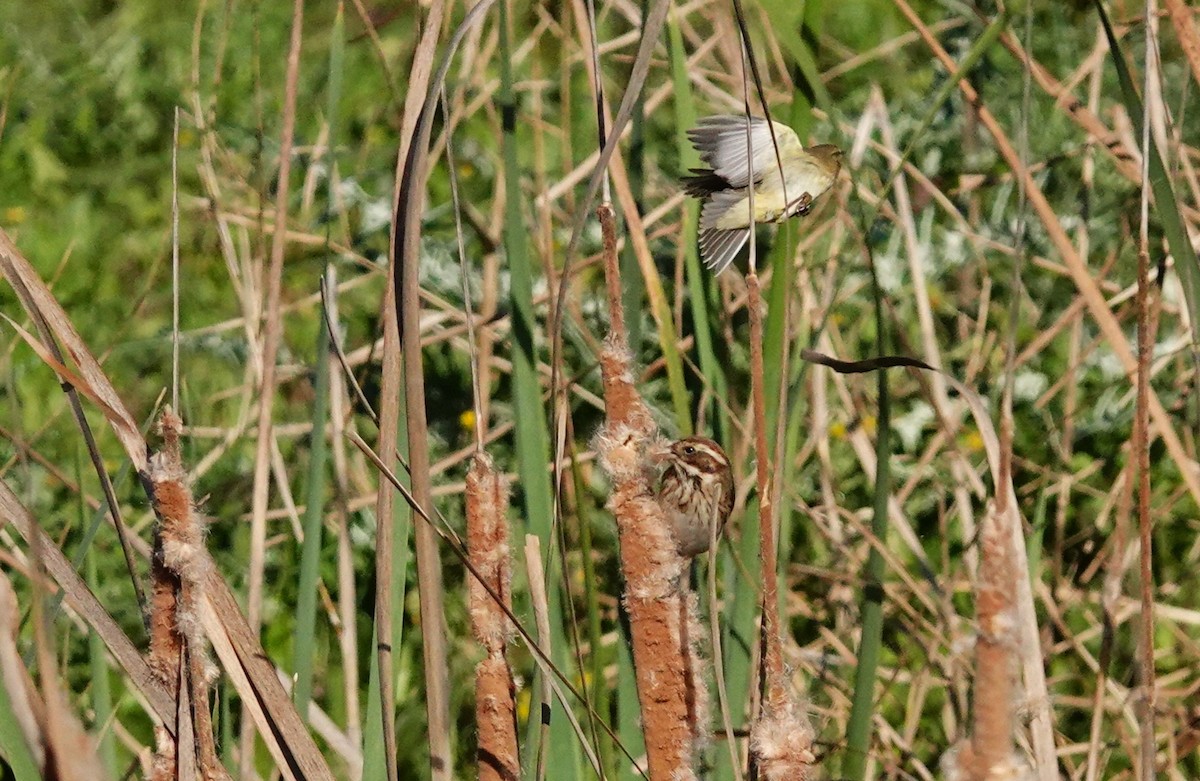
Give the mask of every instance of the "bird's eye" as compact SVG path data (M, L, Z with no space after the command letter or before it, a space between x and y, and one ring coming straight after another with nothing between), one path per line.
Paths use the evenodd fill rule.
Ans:
M684 453L687 455L694 455L696 452L696 447L689 445L684 448Z

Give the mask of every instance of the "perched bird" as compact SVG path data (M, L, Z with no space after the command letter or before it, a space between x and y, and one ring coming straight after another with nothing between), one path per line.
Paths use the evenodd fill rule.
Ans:
M718 274L728 267L749 236L754 223L778 222L809 211L814 200L832 186L840 169L843 152L835 146L824 143L805 150L792 128L773 121L779 159L767 120L757 117L750 118L750 144L752 164L747 161L747 122L745 116L714 116L701 119L687 134L709 169L692 169L691 175L683 178L684 192L702 200L699 241L702 259L707 268ZM752 186L754 195L753 212L751 216L749 194Z
M714 527L719 537L731 513L734 499L734 481L730 461L720 446L712 440L704 437L689 437L670 443L653 455L664 467L657 491L657 498L671 527L681 556L691 558L709 549Z

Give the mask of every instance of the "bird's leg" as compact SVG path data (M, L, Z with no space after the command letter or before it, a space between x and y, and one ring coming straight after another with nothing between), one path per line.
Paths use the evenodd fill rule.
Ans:
M813 198L807 191L791 203L789 210L792 215L807 215L811 209Z

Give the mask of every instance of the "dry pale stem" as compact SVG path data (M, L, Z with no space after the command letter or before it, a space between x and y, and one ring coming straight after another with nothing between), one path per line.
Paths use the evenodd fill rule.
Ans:
M487 453L478 452L466 477L467 546L469 558L479 578L468 577L469 608L473 633L487 654L476 670L476 723L478 739L477 759L479 781L516 781L520 769L516 728L515 689L511 670L506 657L506 650L511 631L503 608L511 609L511 575L509 531L505 513L508 495L507 481L495 468ZM493 594L502 599L503 607L493 599Z
M775 536L770 487L770 462L766 431L764 369L762 348L763 334L761 290L757 274L752 270L747 278L751 357L752 391L754 414L757 489L759 497L760 533L760 551L763 579L763 639L766 679L766 707L781 705L786 699L786 685L780 645L778 607L778 585Z
M610 335L617 345L627 345L627 334L625 324L620 273L606 273L605 277L610 313ZM597 211L601 226L604 246L603 250L605 258L617 256L617 239L615 225L615 217L611 204L601 204Z
M1150 366L1154 343L1154 319L1151 315L1150 298L1149 261L1145 240L1138 256L1138 283L1136 301L1138 316L1137 332L1138 352L1137 396L1132 444L1136 466L1137 511L1139 538L1139 594L1141 602L1141 612L1138 630L1139 681L1141 697L1139 714L1141 779L1155 778L1156 739L1154 726L1156 703L1154 645L1154 575L1152 565L1154 519L1151 514L1151 468L1149 448L1149 414L1148 410Z
M802 707L791 691L784 671L778 607L778 584L775 535L770 484L771 466L766 435L762 308L761 291L757 274L752 270L747 279L750 332L752 389L760 521L760 553L763 581L762 625L763 673L765 687L762 710L751 731L751 750L760 778L802 781L808 778L815 758L811 750L813 735Z
M250 624L255 632L260 632L266 546L266 520L270 490L270 448L272 437L274 404L278 379L276 363L282 336L282 274L287 238L286 234L293 141L296 117L297 90L302 34L304 2L294 0L285 88L273 233L269 267L266 271L266 297L264 301L259 406L253 486L247 609ZM244 710L240 736L241 754L239 761L240 776L246 777L251 773L254 738L252 723Z
M645 451L658 434L652 419L634 386L620 302L620 282L611 205L605 203L597 209L605 236L605 268L612 326L600 358L608 422L596 441L600 461L614 482L610 505L618 526L621 565L625 581L624 601L629 615L632 646L650 778L684 781L695 778L691 763L696 725L704 716L697 713L699 683L691 671L687 603L681 589L686 564L677 554L665 517L653 493L652 476L646 465Z
M410 71L397 172L396 206L391 248L390 281L393 287L400 339L412 500L428 514L433 503L421 341L420 260L419 254L420 220L429 170L427 163L430 121L428 96L441 23L450 4L443 0L432 2ZM413 531L420 607L424 628L422 642L431 778L437 781L449 781L454 775L451 745L449 652L444 602L445 598L437 536L430 523L418 523ZM394 710L395 704L390 675L385 675L383 722L388 779L397 780ZM387 602L377 598L380 669L391 670L391 616L383 610ZM381 519L379 534L391 533L390 518L386 524ZM384 399L387 405L399 404L398 394Z

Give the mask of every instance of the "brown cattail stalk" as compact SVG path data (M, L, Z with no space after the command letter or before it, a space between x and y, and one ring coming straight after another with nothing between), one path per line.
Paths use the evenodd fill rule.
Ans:
M203 779L228 779L228 775L217 756L209 709L208 689L217 672L209 659L199 612L209 560L204 550L205 521L195 508L180 456L179 438L183 421L168 406L158 421L164 443L162 451L151 457L149 475L158 522L155 534L151 571L152 586L149 666L167 689L178 698L176 730L157 728L157 747L151 778L157 781L195 776L195 768Z
M697 712L697 703L708 699L697 695L703 683L694 673L694 640L699 634L692 626L683 584L687 564L678 554L665 517L653 493L652 476L644 453L657 436L657 428L635 387L626 340L616 248L615 222L611 204L604 203L597 209L604 239L604 255L611 329L600 356L607 421L597 441L598 457L614 483L610 504L618 526L621 565L625 583L624 603L629 614L632 646L650 778L686 781L696 778L692 763L698 726L706 718Z
M965 778L978 781L1016 777L1019 766L1014 755L1012 714L1019 635L1017 631L1015 583L1016 572L1013 566L1011 522L1013 514L998 504L986 516L981 527L979 579L976 591L978 633L975 649L976 662L973 737L960 750L957 757L958 768Z
M486 656L476 669L475 707L478 742L476 757L479 781L516 781L520 769L516 729L515 686L505 650L513 632L503 608L511 609L511 571L508 523L505 514L508 496L507 479L495 470L492 459L481 450L475 456L466 479L467 548L470 561L479 577L468 577L468 602L473 634L485 650ZM503 601L503 607L495 602L494 593Z

